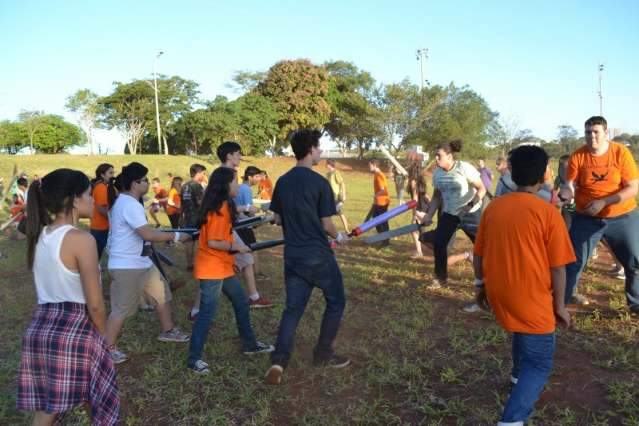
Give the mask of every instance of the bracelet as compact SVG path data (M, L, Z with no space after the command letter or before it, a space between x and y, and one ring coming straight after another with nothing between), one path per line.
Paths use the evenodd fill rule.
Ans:
M484 286L484 282L483 278L475 278L475 279L474 283L475 287L479 288L483 288Z

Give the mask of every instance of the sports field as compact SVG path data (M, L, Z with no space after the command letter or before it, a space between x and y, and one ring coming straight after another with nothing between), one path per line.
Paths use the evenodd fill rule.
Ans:
M433 276L433 258L411 259L412 242L405 236L381 251L356 241L336 249L347 292L347 306L335 349L353 360L351 367L339 371L313 368L311 352L317 338L323 306L320 292L315 292L297 331L296 350L281 387L266 386L261 379L269 364L268 356L243 357L230 303L224 299L202 357L211 365L212 373L204 377L195 376L185 368L187 345L156 342L158 323L155 314L141 312L127 321L119 345L132 359L117 367L122 404L122 420L125 425L260 424L360 424L489 425L497 422L508 393L510 366L509 338L488 313L466 314L461 309L473 295L471 264L464 261L451 268L448 286L438 291L425 289ZM574 312L572 328L559 330L554 372L529 424L538 425L639 425L639 321L627 315L622 281L607 276L611 261L604 249L582 278L581 290L595 302ZM6 256L0 262L0 425L26 424L31 416L15 410L16 373L20 358L20 341L36 301L30 273L25 266L25 243L0 237L0 253ZM157 176L168 186L167 172L186 177L189 165L197 159L188 157L136 156L83 157L42 155L31 157L0 156L0 176L9 181L16 161L18 171L42 175L57 167L79 168L91 176L97 164L107 160L118 168L134 159L148 165L150 177ZM274 308L251 311L257 338L273 344L284 302L282 252L281 247L260 252L260 261L268 279L258 280L258 290L277 304ZM353 227L365 217L372 200L372 179L363 162L350 160L337 164L347 182L346 214ZM190 332L187 315L197 287L184 270L184 253L179 246L162 250L179 264L169 270L170 275L190 281L174 294L174 313L179 327ZM268 171L273 181L294 164L292 159L248 159L241 166L253 164ZM276 226L265 226L258 229L258 240L278 237L282 233ZM87 415L79 408L67 420L67 424L90 424ZM468 241L460 232L455 250L470 250ZM407 224L410 218L405 215L391 222L391 228ZM108 296L109 276L104 273L103 284ZM323 162L315 170L325 173ZM214 163L205 163L211 171Z

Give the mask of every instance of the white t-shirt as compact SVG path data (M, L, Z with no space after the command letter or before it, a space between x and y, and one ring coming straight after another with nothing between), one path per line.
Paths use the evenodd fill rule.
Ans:
M456 161L452 168L447 172L442 169L437 167L433 175L433 186L441 192L443 203L443 207L442 211L451 215L458 216L461 209L471 201L477 192L470 182L480 180L480 174L478 170L469 163L462 161ZM477 210L481 207L481 203L477 203L469 212L473 212Z
M108 269L145 269L152 266L152 260L147 256L142 256L144 241L135 230L148 224L145 213L144 206L137 200L127 194L120 194L117 198L109 213L110 228L109 233L109 250Z

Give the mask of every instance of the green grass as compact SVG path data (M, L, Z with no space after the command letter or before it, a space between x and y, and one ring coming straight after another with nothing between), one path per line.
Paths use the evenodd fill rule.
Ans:
M168 424L301 424L305 425L352 424L406 425L496 424L507 397L510 362L509 338L489 314L467 315L460 310L472 295L472 271L467 261L451 267L451 287L436 292L424 289L432 276L432 260L411 260L411 240L407 237L395 240L390 248L378 251L357 241L336 250L347 290L347 307L335 348L353 359L353 366L337 372L311 367L311 352L317 338L324 304L320 293L315 291L297 331L295 352L282 387L267 387L261 380L269 364L267 356L243 358L230 304L224 300L204 351L204 359L212 365L212 375L197 378L184 368L187 346L156 342L158 323L154 314L139 313L127 321L119 344L132 358L118 367L124 425ZM639 380L639 322L626 314L622 282L603 276L608 266L601 258L586 272L582 284L587 294L596 298L596 304L575 314L573 328L559 331L555 370L530 422L535 425L639 425ZM15 379L20 356L20 339L36 302L31 277L24 265L25 245L0 236L0 251L9 257L0 261L0 374L0 424L26 424L32 415L15 411ZM260 291L278 304L274 309L251 312L257 338L274 343L284 300L281 247L261 253L260 260L270 279L258 281ZM60 156L0 157L0 176L10 177L14 161L18 161L18 169L42 175L56 167L78 168L90 173L103 158ZM348 194L346 213L352 225L361 222L372 200L372 180L360 163L344 163ZM166 172L185 175L193 158L142 156L134 158L148 165L151 172L166 181ZM196 290L193 282L176 293L173 305L176 321L182 329L191 330L186 316ZM247 159L276 178L293 164L291 159ZM165 250L180 265L170 273L187 279L181 247ZM70 414L69 424L89 424L86 414L79 409ZM277 238L281 231L275 227L262 227L257 239ZM119 168L133 157L106 157ZM455 250L469 249L469 243L461 234ZM391 222L391 228L408 223L407 214Z

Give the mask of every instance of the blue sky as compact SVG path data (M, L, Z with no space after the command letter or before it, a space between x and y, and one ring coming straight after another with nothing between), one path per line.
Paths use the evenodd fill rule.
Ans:
M280 59L307 57L317 64L332 59L348 60L371 73L378 82L397 82L406 77L419 82L419 64L414 53L418 47L430 49L425 69L427 79L436 84L468 85L482 95L493 109L542 138L554 138L559 124L570 124L581 132L583 120L598 113L597 63L604 63L604 113L611 127L639 133L637 106L639 102L639 1L472 1L279 1L220 2L216 1L50 1L9 0L0 2L0 53L0 119L13 119L21 109L37 109L69 116L64 109L65 98L80 88L90 88L102 95L108 94L113 82L149 77L157 50L165 51L159 62L159 73L178 75L199 81L203 98L211 99L218 95L237 96L228 86L234 70L264 70Z

